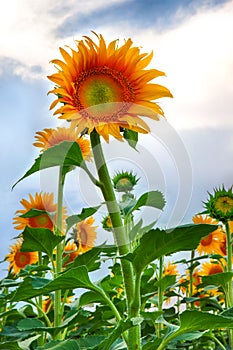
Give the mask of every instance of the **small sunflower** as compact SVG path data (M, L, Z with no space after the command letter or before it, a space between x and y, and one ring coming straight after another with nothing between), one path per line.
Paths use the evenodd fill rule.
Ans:
M204 262L201 266L201 270L200 268L199 275L202 276L207 276L219 273L222 273L224 271L223 267L220 263L211 261L213 262Z
M56 218L57 204L54 203L54 193L45 193L39 192L41 193L36 193L34 198L30 193L29 196L29 200L23 199L19 202L23 205L24 209L18 210L17 209L16 214L17 214L13 220L14 226L15 224L15 229L20 230L24 230L26 226L34 228L47 228L53 231L55 224ZM43 211L43 213L39 215L28 218L21 217L22 215L27 213L30 209L34 209ZM65 208L63 208L63 213L65 218Z
M13 272L16 276L20 271L21 269L25 268L26 265L30 265L38 262L38 253L36 252L22 252L20 251L22 243L22 241L18 240L17 240L15 244L10 246L10 253L6 256L6 260L10 263L8 270L10 271L13 270Z
M164 265L163 274L163 276L170 275L174 275L178 276L179 274L177 269L177 265L175 264L171 264L171 263L169 260L168 263Z
M74 261L75 259L79 254L79 250L77 249L77 245L73 242L68 242L65 247L64 249L63 256L64 261L63 266L65 266L69 263Z
M232 186L228 191L224 187L217 189L217 187L214 191L214 195L209 193L209 200L205 203L206 211L209 215L215 219L224 223L230 220L231 222L233 219L233 197Z
M220 246L222 243L224 239L224 233L219 225L218 229L212 232L206 236L202 238L197 248L197 250L200 255L205 254L221 254L221 250ZM196 224L207 224L216 225L218 222L207 215L204 217L201 215L195 215L192 220Z
M33 145L42 149L42 151L43 151L60 143L64 141L70 141L77 142L79 146L82 153L83 157L85 160L89 160L92 158L92 154L89 140L85 139L85 137L79 137L77 131L77 130L69 128L61 127L57 127L56 129L46 128L42 131L37 132L35 137L36 141Z
M109 214L107 215L103 218L103 219L101 223L102 223L103 228L107 231L112 231L112 227L113 229L111 219Z
M86 219L76 224L76 225L73 232L73 237L74 241L77 246L80 253L84 253L92 249L94 246L95 241L97 233L96 232L97 226L93 226L94 222L94 217L90 217Z
M117 173L116 174L112 179L114 188L119 192L128 192L132 191L134 187L137 183L139 179L135 178L137 177L131 172L124 171Z
M118 40L114 40L107 45L102 35L95 34L99 43L95 43L89 36L83 36L84 40L76 41L77 46L76 50L71 48L69 53L62 48L60 50L63 60L56 59L51 61L58 67L58 72L48 77L56 85L54 89L49 92L56 94L56 99L51 105L51 109L55 107L59 102L64 105L57 109L54 114L60 114L60 118L71 121L71 124L78 127L79 134L87 129L89 133L94 129L108 141L110 134L118 139L122 139L121 128L130 129L134 131L145 133L149 132L149 127L138 115L146 116L158 121L158 115L164 115L163 111L159 105L153 101L163 97L172 97L171 92L163 86L149 82L155 78L166 75L159 70L153 69L145 70L152 58L153 54L140 53L139 47L133 47L131 39L126 40L122 46L118 46Z

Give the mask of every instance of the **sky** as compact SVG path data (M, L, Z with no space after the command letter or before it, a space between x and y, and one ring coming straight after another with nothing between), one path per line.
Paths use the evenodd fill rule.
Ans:
M102 33L107 42L118 39L123 43L124 39L131 38L135 46L140 46L142 52L155 52L150 67L165 71L166 75L156 81L167 86L174 95L173 99L163 99L160 103L165 113L166 119L150 124L152 134L139 138L138 153L115 140L103 145L109 164L111 173L122 169L135 171L141 179L136 192L138 196L144 191L155 189L164 192L168 204L162 213L146 210L141 212L147 220L156 218L161 227L191 222L192 216L203 210L203 203L208 197L207 192L224 184L227 189L233 184L233 86L232 82L233 70L233 1L201 0L69 0L64 1L58 0L9 0L1 4L0 21L0 55L1 145L0 208L1 217L0 224L1 239L0 252L0 260L3 260L14 237L18 234L11 223L16 210L21 209L20 200L40 191L56 191L55 170L34 175L18 184L12 192L11 187L28 169L38 155L38 151L33 145L35 132L48 127L55 127L65 124L52 115L49 106L53 97L46 95L52 86L46 76L56 71L50 61L55 58L60 58L59 47L74 46L74 40L80 40L83 35L92 35L91 31ZM97 190L93 189L83 173L78 171L70 175L65 191L66 204L70 214L79 213L82 206L93 206L100 202L101 198ZM7 265L3 263L1 274L5 274L4 270ZM99 235L104 238L105 232ZM104 210L99 215L104 215Z

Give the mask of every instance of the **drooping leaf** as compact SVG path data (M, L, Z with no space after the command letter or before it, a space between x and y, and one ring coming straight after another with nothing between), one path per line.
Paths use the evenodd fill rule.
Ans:
M23 242L21 247L21 251L28 252L37 251L46 253L48 256L52 256L54 248L64 239L64 236L59 236L55 235L52 231L46 228L33 228L26 226L25 230L22 233L23 238Z
M215 225L200 224L200 225L194 224L196 225L187 225L175 228L175 229L167 231L158 229L152 230L143 235L138 246L133 253L128 255L128 257L133 263L135 270L140 273L147 265L162 256L169 255L176 252L182 251L193 250L199 245L200 239L216 229Z
M104 302L105 299L99 294L93 291L88 291L80 296L79 302L78 306L81 307L90 304L100 302Z
M137 210L142 207L145 206L151 207L162 210L166 202L165 201L163 194L159 191L152 191L144 193L139 199L138 199L136 203L127 213L127 215L131 214L133 211Z
M136 147L138 140L138 133L135 131L127 129L125 129L123 135L124 138L132 148L136 149Z
M100 206L95 207L83 208L80 214L70 216L66 219L67 227L67 231L74 225L79 222L96 213Z
M88 275L88 271L86 266L81 266L74 268L70 269L61 274L55 279L45 284L39 288L35 288L33 284L37 279L32 276L24 279L24 280L15 292L12 297L11 301L21 301L29 299L42 294L46 295L53 291L60 290L69 289L82 288L92 290L97 290L97 288L90 280Z
M82 153L79 146L77 142L65 141L61 143L50 148L46 150L42 153L40 155L35 161L31 168L14 184L12 188L13 188L21 181L31 175L41 170L52 167L56 166L60 166L69 169L70 166L80 166L83 161Z
M21 347L19 346L17 341L2 341L0 344L0 349L7 350L21 350Z

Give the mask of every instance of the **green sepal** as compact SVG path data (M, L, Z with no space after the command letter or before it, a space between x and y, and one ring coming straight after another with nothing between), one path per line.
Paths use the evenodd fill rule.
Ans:
M124 138L132 148L136 149L136 147L138 140L138 132L128 129L125 129L123 135Z

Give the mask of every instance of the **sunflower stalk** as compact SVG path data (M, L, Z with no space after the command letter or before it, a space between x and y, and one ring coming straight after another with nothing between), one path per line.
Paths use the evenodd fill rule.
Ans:
M229 223L227 220L225 224L226 234L226 238L227 258L227 272L232 272L232 245L230 229ZM227 300L228 308L229 308L233 307L233 294L232 285L232 281L231 279L228 283L227 288ZM233 330L231 329L229 329L229 344L232 349L233 347Z
M62 214L63 208L63 192L64 182L63 169L61 166L59 169L58 186L57 207L57 212L56 233L58 235L62 235L62 228L63 212ZM61 324L62 316L62 309L63 311L61 300L61 290L56 290L54 296L54 326L57 327ZM56 252L56 261L55 272L54 277L56 278L62 270L62 263L63 243L61 242L57 245ZM59 332L56 336L56 340L61 340L62 336L61 332Z
M95 130L90 133L91 142L94 159L100 182L100 187L111 219L113 230L114 239L118 249L119 255L123 256L130 252L130 244L123 225L120 209L118 205L111 181L101 145L99 134ZM124 285L126 294L128 315L130 319L139 313L139 304L137 312L132 307L135 291L135 279L131 262L125 259L120 259ZM128 330L128 349L130 350L141 349L140 344L140 325L137 325Z

